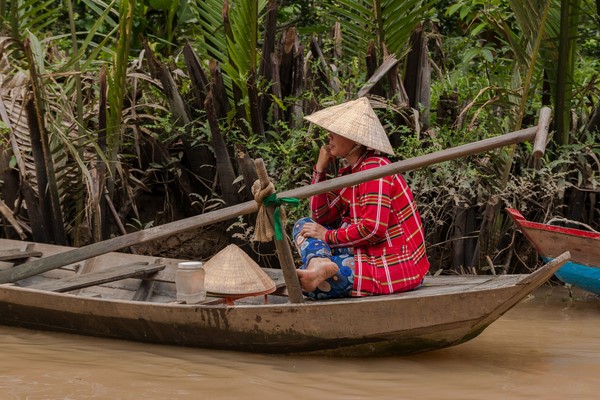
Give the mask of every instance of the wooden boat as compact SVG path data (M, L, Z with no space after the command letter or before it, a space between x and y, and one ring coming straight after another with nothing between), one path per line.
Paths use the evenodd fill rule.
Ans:
M146 342L254 352L347 355L353 356L407 354L457 345L476 337L490 324L547 280L570 257L567 252L531 274L491 276L445 276L427 277L420 289L392 295L310 302L303 298L295 271L294 261L286 238L274 238L282 270L267 270L277 284L279 291L271 294L234 300L212 295L202 304L182 304L177 301L175 278L177 265L181 260L117 253L121 249L258 211L261 205L252 201L76 248L72 248L0 239L0 324ZM543 155L551 109L542 108L538 126L394 163L277 194L277 198L304 198L366 181L534 139L534 157ZM269 182L262 160L257 160L257 172L263 190ZM273 207L267 207L267 214L273 216Z
M468 276L429 276L418 290L386 296L325 301L312 301L296 304L288 302L280 270L266 270L278 285L278 291L268 296L259 296L227 302L222 298L211 296L202 304L183 304L176 302L175 273L179 260L112 252L86 260L81 263L68 265L10 283L0 285L0 323L6 325L144 342L265 353L296 353L356 356L397 355L413 353L453 346L475 338L489 325L544 282L569 258L567 253L529 275ZM0 270L15 268L15 264L37 258L41 260L71 249L64 247L0 239Z
M565 251L569 251L571 255L571 261L568 262L555 273L556 277L563 282L586 290L600 296L600 233L558 226L527 221L520 212L514 209L506 209L517 226L531 243L538 253L546 260L552 259Z

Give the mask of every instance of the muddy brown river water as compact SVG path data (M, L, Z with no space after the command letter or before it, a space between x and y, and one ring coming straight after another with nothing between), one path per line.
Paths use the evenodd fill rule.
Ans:
M365 359L345 359L249 354L142 344L4 327L0 327L0 400L12 399L252 399L478 399L600 399L600 299L578 291L571 300L565 288L542 288L511 310L472 341L452 348L405 357Z

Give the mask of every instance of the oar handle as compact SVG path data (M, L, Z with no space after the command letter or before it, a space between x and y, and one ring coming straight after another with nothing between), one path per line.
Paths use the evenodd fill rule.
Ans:
M264 162L263 158L258 158L254 160L256 171L261 185L261 189L264 189L269 185L270 181Z
M533 157L537 159L541 158L544 155L546 146L548 140L548 136L549 126L551 118L551 109L548 107L543 107L540 111L540 113L536 133L533 148Z

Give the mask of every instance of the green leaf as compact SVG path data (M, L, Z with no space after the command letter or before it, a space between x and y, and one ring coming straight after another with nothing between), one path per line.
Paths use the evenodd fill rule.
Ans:
M165 11L169 10L171 7L171 3L177 3L179 2L168 0L149 0L150 5L155 9Z
M42 75L46 74L44 65L45 63L45 54L40 42L37 38L32 32L28 30L27 33L27 37L30 43L31 50L34 61L39 72Z
M491 63L493 62L493 56L492 52L488 49L483 49L481 52L482 57L488 62Z
M451 16L454 14L463 7L463 4L461 3L456 3L449 6L445 14L445 15L450 16Z
M480 32L488 27L488 24L485 22L481 22L470 32L470 36L474 37L478 35Z

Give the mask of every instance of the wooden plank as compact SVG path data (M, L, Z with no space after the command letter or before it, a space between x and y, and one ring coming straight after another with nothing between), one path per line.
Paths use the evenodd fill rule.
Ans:
M540 254L548 258L554 258L566 251L571 251L573 261L583 265L600 268L600 241L580 236L572 236L548 230L544 230L524 227L522 231Z
M484 283L488 281L494 277L490 275L441 275L439 276L426 276L424 282L424 286L449 286L470 285L474 285Z
M41 251L27 250L22 250L15 248L16 249L11 249L0 251L0 261L10 261L28 258L31 257L40 257L43 255Z
M128 278L140 278L159 271L165 268L166 264L149 264L145 262L139 262L120 266L115 266L104 270L57 280L53 282L48 282L32 286L29 288L58 292L65 292Z
M0 283L13 282L69 264L144 242L161 239L171 235L213 224L226 221L232 218L256 212L258 208L257 203L253 200L244 203L158 226L102 241L61 253L46 257L42 260L33 260L14 268L0 271ZM534 139L538 127L533 127L522 130L464 145L397 162L377 168L348 175L279 193L278 198L287 197L304 198L367 181L459 158Z
M137 301L146 301L150 298L152 294L155 281L147 279L142 279L138 288L134 295L132 300Z
M275 283L277 288L285 287L285 281L283 273L283 271L279 269L269 268L262 268L262 269Z
M284 276L283 271L279 269L269 268L262 268L263 271L268 274L270 278L274 281L276 286L276 290L270 294L278 296L289 296L286 285Z

